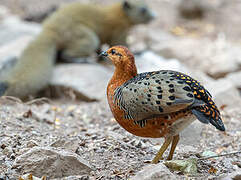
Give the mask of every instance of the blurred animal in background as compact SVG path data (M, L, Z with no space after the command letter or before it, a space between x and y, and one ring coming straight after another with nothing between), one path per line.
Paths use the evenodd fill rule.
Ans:
M115 46L102 53L103 56L107 56L115 66L115 72L107 87L107 97L110 108L115 118L120 125L129 132L135 135L143 137L150 137L155 138L164 137L165 141L157 154L151 163L157 163L161 159L163 154L171 143L172 143L170 152L167 159L172 159L176 146L179 140L179 133L196 119L203 123L207 124L210 123L218 129L222 131L226 131L224 125L221 119L219 110L213 101L210 94L200 83L189 76L179 72L168 70L163 70L138 74L136 69L134 57L130 51L125 47L121 46Z
M78 62L80 58L86 58L98 51L102 44L108 44L112 46L117 44L126 45L126 39L129 29L135 25L148 23L152 20L154 16L152 12L142 0L132 0L130 1L123 1L107 6L103 6L92 4L82 4L78 2L71 3L60 8L48 18L44 21L42 31L26 48L14 66L0 77L0 83L1 95L5 95L16 96L22 98L35 93L45 87L50 80L57 55L60 55L61 59L68 62Z

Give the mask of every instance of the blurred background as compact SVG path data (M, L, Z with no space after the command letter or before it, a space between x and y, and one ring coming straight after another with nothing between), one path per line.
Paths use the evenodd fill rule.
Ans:
M56 172L47 172L48 168L44 163L44 159L35 164L28 159L30 155L25 152L34 148L42 148L46 151L54 151L50 148L58 148L76 154L90 164L86 170L87 177L98 179L124 179L136 175L146 164L147 159L151 159L157 151L162 141L158 139L144 139L131 135L118 126L113 118L108 107L105 94L107 84L113 72L113 68L109 63L93 64L60 64L55 67L54 74L49 87L44 90L43 94L50 99L51 103L45 102L38 104L29 104L1 99L0 152L0 159L3 163L0 167L0 178L15 177L30 172L39 177L45 174L53 178L69 177L77 174L76 178L83 176L76 167L61 175ZM202 153L210 153L215 156L224 153L236 152L241 149L241 33L241 1L235 0L148 0L147 3L157 16L151 23L134 27L130 32L127 40L130 48L136 55L136 61L139 72L167 69L171 69L186 73L198 80L206 87L213 96L216 103L220 109L227 132L222 134L212 127L195 122L183 132L180 144L174 156L177 158L200 157ZM28 43L41 31L41 22L60 7L75 0L0 0L0 64L4 64L10 57L19 56ZM239 172L241 167L240 154L226 156L215 159L209 159L198 163L198 176L203 178L230 177ZM79 0L79 2L90 3L96 3L105 5L117 2L113 0ZM164 172L174 179L184 177L183 173L172 172ZM77 164L84 163L78 159ZM96 167L97 171L93 171L92 167ZM92 174L87 173L91 168ZM32 151L38 155L39 151ZM25 164L26 159L29 164ZM61 156L65 157L60 151Z

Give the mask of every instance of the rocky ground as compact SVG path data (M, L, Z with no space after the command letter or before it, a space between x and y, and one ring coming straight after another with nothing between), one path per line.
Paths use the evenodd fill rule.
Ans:
M154 157L164 139L149 139L136 137L126 132L115 122L106 102L105 92L106 86L113 72L113 67L108 64L63 64L56 66L51 84L43 93L46 98L37 100L31 97L26 103L14 98L4 97L0 98L0 179L16 179L20 176L24 179L32 179L27 175L31 172L35 179L46 176L50 179L66 179L70 180L85 179L144 179L148 180L161 179L241 179L241 98L240 94L241 86L241 35L240 17L241 5L238 1L212 0L214 1L182 0L174 1L168 0L156 1L148 1L158 15L157 19L148 25L135 28L130 34L128 41L133 52L139 52L136 56L136 62L140 72L164 69L171 69L181 71L189 74L202 82L212 94L221 112L226 129L225 133L220 132L210 125L206 125L196 121L181 134L181 140L174 155L174 160L169 162L163 161L156 165L150 164L150 160ZM18 56L26 45L41 29L40 21L61 3L66 3L67 0L49 2L45 1L27 0L20 1L8 0L2 0L0 6L0 55L2 64L13 56ZM37 22L27 22L23 19L31 20ZM207 156L218 156L211 158Z

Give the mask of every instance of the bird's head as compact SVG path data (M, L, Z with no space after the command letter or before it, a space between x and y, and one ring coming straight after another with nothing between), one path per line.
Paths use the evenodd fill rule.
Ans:
M137 70L136 69L135 63L134 56L126 47L122 46L114 46L108 49L108 50L101 53L100 56L102 56L106 57L112 61L112 62L115 66L117 70L121 70L124 72L133 72L133 74L136 74Z
M103 52L99 55L106 57L111 60L113 64L117 67L124 66L127 64L135 64L134 57L133 55L126 47L122 46L114 46Z

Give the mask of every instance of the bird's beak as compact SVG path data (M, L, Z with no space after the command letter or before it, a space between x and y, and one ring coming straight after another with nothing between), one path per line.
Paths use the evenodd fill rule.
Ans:
M101 57L107 57L108 55L109 54L105 51L103 51L98 55Z

